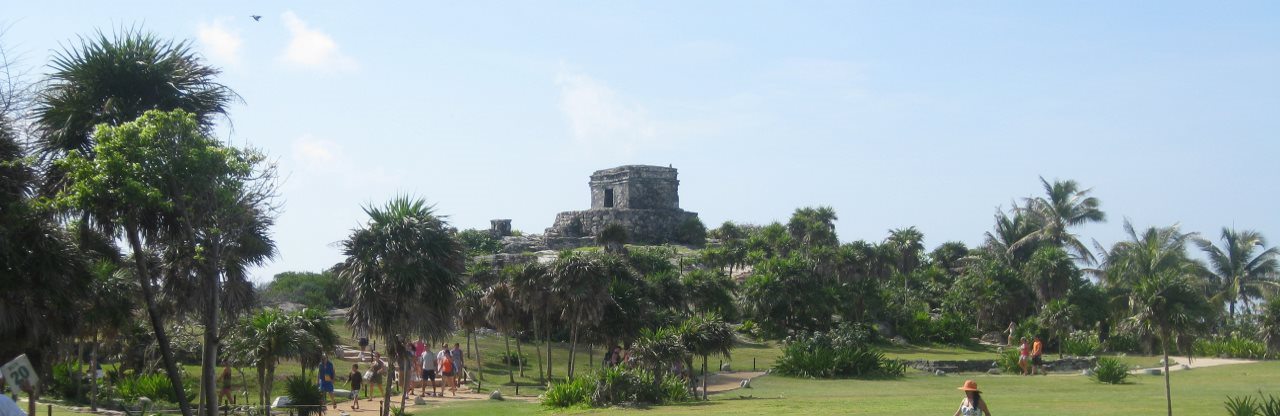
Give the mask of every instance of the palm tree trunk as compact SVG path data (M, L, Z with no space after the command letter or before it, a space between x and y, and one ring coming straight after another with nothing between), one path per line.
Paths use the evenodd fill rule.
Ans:
M512 366L512 360L510 352L510 337L504 333L504 340L506 352L506 360L508 365L509 383L515 384L513 371Z
M703 399L704 401L708 399L707 391L708 379L708 356L703 354L702 373L702 385Z
M219 244L214 243L211 251L210 262L211 266L205 268L206 302L204 321L204 348L202 360L202 371L201 375L202 395L204 399L202 406L205 415L217 415L217 404L215 386L215 374L217 367L217 355L219 347L219 326L220 279L217 266L220 257L218 248Z
M544 371L541 345L538 341L538 339L541 335L538 323L536 319L534 319L534 335L535 351L537 356L538 362L538 369L539 379L546 380L542 377L545 375Z
M466 341L466 350L467 358L473 358L472 352L471 333L473 332L469 329L466 329L464 333L464 338Z
M98 382L97 370L98 366L98 358L97 354L98 348L98 335L95 331L93 338L93 344L91 348L90 371L91 375L90 379L91 383L90 399L91 411L96 412L97 410Z
M182 379L172 352L168 335L166 333L155 298L151 284L151 276L141 244L137 226L131 223L126 223L126 230L127 238L132 249L136 269L151 325L154 332L166 371L178 400L178 404L183 416L192 416L191 406L183 388Z
M473 333L475 349L477 364L477 380L483 381L483 358L482 352L478 338L478 333Z
M83 355L83 343L77 336L76 349L76 355L75 359L76 363L76 370L73 379L75 382L75 397L82 398L82 392L83 362L81 358Z
M594 369L594 344L590 343L588 343L589 364L589 368Z
M394 385L395 365L395 358L397 355L395 350L399 344L399 337L392 337L392 339L388 339L386 343L387 353L386 357L390 361L386 367L387 369L386 379L384 385L384 399L380 407L381 416L389 416L390 412L390 406L391 390Z
M523 360L523 355L521 349L521 343L518 335L515 337L516 341L516 349L517 353L516 355L518 359L517 363L517 367L521 376L524 377L525 375L525 366Z
M576 366L576 352L578 337L578 325L575 321L571 327L571 339L568 360L567 365L568 363L567 375L568 379L572 379L574 375L574 371Z
M1168 416L1173 416L1171 401L1170 380L1169 370L1168 353L1167 343L1168 345L1168 336L1167 333L1162 343L1163 363L1163 368L1165 383L1165 387L1166 397Z
M548 385L550 384L553 377L552 342L550 336L551 334L549 309L544 311L544 316L546 324L544 330L546 334L545 338L547 346L547 376L545 380Z

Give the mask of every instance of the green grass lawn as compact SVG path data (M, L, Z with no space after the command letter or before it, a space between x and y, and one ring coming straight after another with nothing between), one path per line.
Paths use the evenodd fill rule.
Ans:
M647 409L609 409L571 410L563 412L575 414L626 413L676 415L684 414L713 415L843 414L896 415L951 414L959 404L962 395L955 389L967 378L975 379L995 415L1140 415L1163 414L1165 403L1162 377L1142 376L1134 378L1132 383L1118 386L1097 384L1084 377L1071 375L1037 377L971 375L939 377L915 373L901 379L885 381L835 380L810 380L768 376L756 380L752 389L739 390L713 397L710 402L654 407ZM1208 415L1223 414L1223 401L1229 395L1239 395L1280 389L1280 361L1255 364L1224 366L1171 373L1175 409L1178 414ZM486 414L544 414L548 409L536 404L510 402L475 402L417 410L417 414L479 415Z

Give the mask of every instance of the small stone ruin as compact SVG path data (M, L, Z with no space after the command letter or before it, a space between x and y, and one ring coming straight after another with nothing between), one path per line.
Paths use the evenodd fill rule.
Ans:
M619 224L627 230L629 243L659 244L675 242L678 228L684 222L697 217L696 213L682 210L679 205L677 170L670 167L639 165L628 165L594 172L590 178L591 208L586 210L562 212L558 214L552 227L546 229L545 238L547 245L554 249L570 248L593 244L595 238L603 229L611 224Z

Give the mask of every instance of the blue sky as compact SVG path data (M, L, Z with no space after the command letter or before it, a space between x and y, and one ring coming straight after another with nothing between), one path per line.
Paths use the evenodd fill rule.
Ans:
M53 52L92 32L136 25L166 37L187 39L224 73L219 79L243 96L219 134L235 144L259 147L279 160L284 208L274 231L281 257L257 272L259 281L285 270L318 270L342 260L336 243L365 220L360 207L405 193L425 197L458 228L487 228L490 218L512 218L516 229L541 233L559 211L588 207L587 177L592 171L622 164L671 164L680 169L682 205L713 226L725 220L759 223L785 219L797 206L830 205L836 209L841 240L881 240L888 229L916 225L932 247L950 239L978 245L997 207L1041 192L1037 177L1075 179L1100 197L1110 221L1077 231L1108 245L1123 237L1121 222L1127 216L1139 227L1174 224L1215 237L1222 226L1252 228L1280 240L1280 168L1280 3L1272 2L603 2L249 2L24 2L6 3L0 21L9 28L1 42L38 76Z

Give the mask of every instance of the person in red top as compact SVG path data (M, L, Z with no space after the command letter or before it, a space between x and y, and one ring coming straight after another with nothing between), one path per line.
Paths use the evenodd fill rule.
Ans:
M1021 375L1029 375L1029 359L1030 351L1027 337L1022 337L1019 351L1018 365L1021 370Z
M1034 340L1031 353L1032 359L1031 374L1034 375L1038 372L1044 374L1042 357L1043 343L1037 335Z

